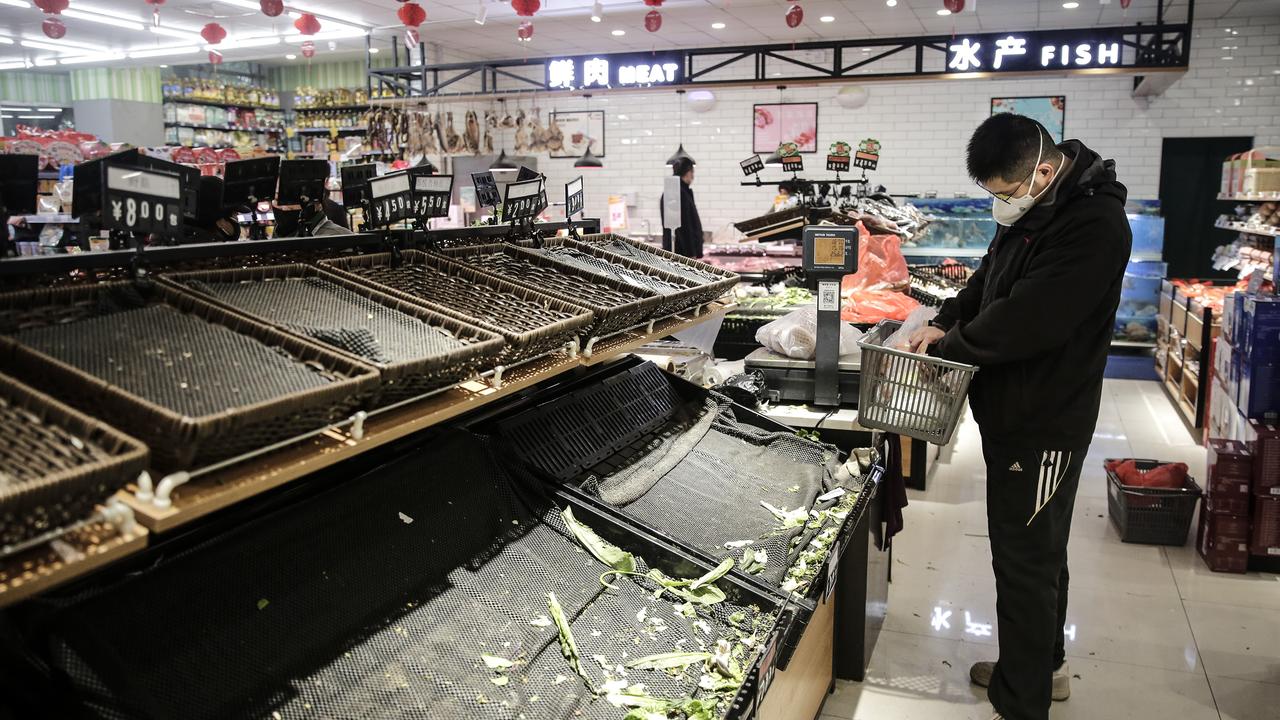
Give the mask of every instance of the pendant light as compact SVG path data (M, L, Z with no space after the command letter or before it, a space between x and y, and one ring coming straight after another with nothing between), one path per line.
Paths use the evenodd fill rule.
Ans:
M679 99L678 119L679 146L677 150L671 157L666 160L666 167L673 167L677 161L683 159L687 159L691 162L695 162L691 156L684 150L682 141L683 135L683 111L685 90L681 89L676 91Z
M499 173L514 172L520 170L518 166L508 158L504 147L497 158L489 167L490 171Z
M780 154L781 138L781 122L775 124L778 128L778 141L773 152L763 160L764 167L782 167L782 159ZM781 105L783 101L783 92L786 87L781 85L777 87L779 94L778 104Z
M587 146L582 156L574 162L574 168L603 168L603 164L602 160L591 152L591 138L587 136ZM587 102L587 117L590 118L589 102L592 94L584 94Z

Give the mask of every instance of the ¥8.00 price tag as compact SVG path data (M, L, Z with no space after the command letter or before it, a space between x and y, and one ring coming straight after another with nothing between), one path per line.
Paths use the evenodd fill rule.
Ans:
M110 165L106 169L103 215L103 224L105 228L177 237L182 232L181 182L177 174Z
M370 199L368 216L366 224L372 227L382 227L411 217L412 210L411 205L410 181L407 173L402 172L369 179L369 191Z
M509 183L506 188L506 195L503 205L502 219L504 222L531 218L536 216L545 205L545 201L541 186L543 181L539 178L523 182Z
M419 218L448 217L453 183L453 175L418 175L413 178L413 195L415 215Z

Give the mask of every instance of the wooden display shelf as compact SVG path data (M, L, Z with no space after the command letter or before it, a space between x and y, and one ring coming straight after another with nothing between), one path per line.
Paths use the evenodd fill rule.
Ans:
M700 324L734 305L712 304L697 317L678 315L655 323L652 333L633 331L610 337L597 344L591 357L557 354L505 371L500 386L485 378L466 382L427 398L373 414L363 423L363 438L355 440L349 427L329 430L273 451L224 468L199 475L172 491L170 507L164 508L136 499L136 485L118 493L118 497L133 509L139 523L153 532L162 534L229 506L394 441L439 424L582 365L594 365L611 360L657 338Z
M1264 193L1232 194L1224 194L1220 193L1217 197L1218 200L1246 202L1263 202L1280 200L1280 192L1268 192Z
M57 552L51 543L43 544L0 561L0 607L8 606L84 575L102 566L140 551L146 546L148 533L144 528L137 526L127 533L119 533L109 522L97 522L67 533L55 541L63 546L64 554ZM68 551L72 557L64 557Z

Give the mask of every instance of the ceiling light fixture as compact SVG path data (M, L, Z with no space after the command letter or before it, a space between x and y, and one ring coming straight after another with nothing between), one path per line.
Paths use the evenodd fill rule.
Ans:
M834 16L821 16L819 19L820 22L825 23L830 23L835 21Z
M370 47L368 50L369 54L376 54L379 52L379 48L375 47Z
M122 12L113 8L103 7L96 4L87 4L77 0L74 6L76 10L137 22L141 22L136 13L128 12Z
M52 115L20 115L16 117L19 119L52 119L56 116Z
M619 37L626 35L626 30L616 29L611 32L612 36Z
M59 65L65 65L80 64L98 62L116 61L127 58L124 53L114 52L109 53L102 53L59 59Z
M369 23L359 19L330 12L326 10L316 10L309 8L300 7L291 2L288 5L290 10L286 16L296 19L303 13L310 13L323 20L331 20L326 26L336 22L349 24L366 28L371 27ZM215 0L219 3L251 10L261 13L260 0Z
M592 6L591 22L598 23L602 21L604 15L603 6L600 0L595 0Z
M951 14L951 11L945 8L941 8L936 11L937 16L947 16Z
M269 37L249 38L238 40L223 41L216 46L212 45L205 46L207 50L219 50L219 51L258 47L265 47L279 44L282 39L278 36L271 36Z
M886 5L889 7L896 7L898 3L898 0L886 0Z
M167 65L169 64L160 64L159 67L163 69L170 67Z
M33 108L25 107L0 107L0 111L7 112L31 112Z
M319 33L311 36L306 36L292 33L283 37L284 41L290 43L301 43L309 40L314 41L336 40L360 38L365 37L368 33L364 30L354 29L350 31L339 31Z
M75 43L66 41L55 43L51 41L30 40L24 39L19 44L23 47L47 50L69 55L80 54L87 52L108 52L106 47L94 45L90 46L83 43Z
M30 3L23 0L0 0L0 5L27 9L31 7Z
M54 58L46 57L34 59L33 65L36 67L46 67L55 66L58 61Z
M11 38L5 37L0 37L0 44L12 45L15 41Z
M190 54L198 52L199 48L195 46L183 46L174 48L165 48L146 50L132 51L127 54L130 59L136 59L177 55Z
M1065 2L1061 5L1065 9L1075 9L1079 7L1079 2Z
M10 62L0 63L0 70L25 69L26 65L25 61L17 61L15 62Z
M487 19L487 7L484 2L484 0L478 0L477 7L477 12L474 21L477 25L483 26Z
M118 18L100 15L70 8L68 8L60 13L65 17L76 19L138 31L142 31L144 27L142 23L137 21L122 20Z
M725 29L726 24L722 22L716 22L711 25L712 29L719 30Z
M51 112L58 113L63 112L64 108L54 108L43 107L35 109L39 112Z
M201 39L198 32L182 30L161 26L153 26L149 26L149 31L154 34L177 38L189 41L197 41Z
M295 60L297 56L296 57L296 54L289 53L291 54L286 54L285 57L288 60Z

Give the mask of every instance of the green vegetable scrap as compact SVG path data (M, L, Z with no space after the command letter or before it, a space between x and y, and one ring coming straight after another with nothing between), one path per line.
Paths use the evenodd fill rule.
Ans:
M506 669L512 667L515 663L512 661L499 657L486 654L482 654L482 659L485 665L490 669Z
M593 693L595 692L592 682L582 666L577 646L568 622L560 605L553 592L549 592L547 595L550 614L559 631L559 641L563 655L570 665Z
M726 600L726 595L715 584L705 584L695 589L690 587L696 581L690 580L675 580L664 575L661 571L653 569L645 576L660 585L654 594L655 599L659 597L665 592L669 592L691 603L703 605L712 605Z
M725 559L715 568L692 582L689 586L689 590L695 590L711 582L718 580L730 571L734 565L734 559Z
M696 663L705 662L712 658L711 653L701 652L673 652L646 656L627 663L626 667L630 669L656 669L683 668Z
M269 600L264 598L258 600L256 604L257 610L262 610L266 608L269 604Z
M499 676L497 677L490 678L491 682L497 686L501 687L507 685L510 679L506 676Z
M601 538L590 528L576 520L570 507L566 507L561 514L566 525L575 538L598 560L618 572L629 573L634 573L636 569L635 559L633 555L624 551Z

